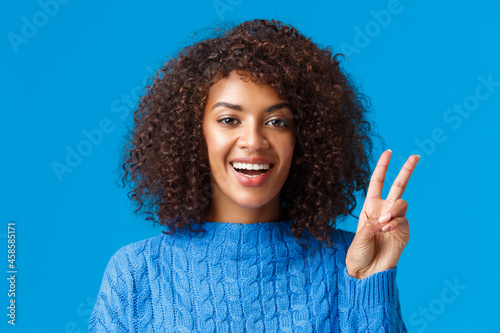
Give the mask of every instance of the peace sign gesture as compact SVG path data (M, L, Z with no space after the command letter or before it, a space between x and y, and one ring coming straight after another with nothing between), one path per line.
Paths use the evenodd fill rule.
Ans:
M391 156L391 149L383 152L371 177L366 199L359 219L356 234L350 246L346 256L346 265L348 274L354 278L362 279L372 274L396 267L403 250L409 240L410 234L408 221L405 217L407 209L407 203L401 198L411 175L419 160L419 155L411 155L402 168L394 182L385 201L381 197L385 176Z

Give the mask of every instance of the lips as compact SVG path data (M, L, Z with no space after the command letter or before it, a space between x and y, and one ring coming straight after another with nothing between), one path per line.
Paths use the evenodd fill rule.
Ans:
M246 175L242 174L236 170L233 166L231 161L231 168L232 172L240 184L251 187L264 185L269 177L273 169L274 165L270 165L270 168L263 173L259 175ZM251 170L255 172L259 172L261 171L255 170ZM244 170L247 171L251 171L249 170Z

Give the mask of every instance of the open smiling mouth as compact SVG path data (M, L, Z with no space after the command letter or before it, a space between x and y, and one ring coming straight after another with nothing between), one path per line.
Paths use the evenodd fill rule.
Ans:
M260 176L264 175L270 171L274 166L273 164L270 164L268 169L262 168L257 169L259 170L252 169L252 170L244 168L239 168L240 164L237 164L238 167L236 167L231 163L230 163L234 170L236 171L243 176L250 178L256 178Z

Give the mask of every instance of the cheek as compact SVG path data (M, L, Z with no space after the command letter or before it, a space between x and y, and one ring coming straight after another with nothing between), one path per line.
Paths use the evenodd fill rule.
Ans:
M219 162L221 158L223 158L228 152L229 138L225 137L224 134L213 131L208 130L206 133L205 140L210 160L214 162Z
M282 148L282 151L285 152L287 160L290 161L292 160L295 147L295 138L291 137L286 143L285 142Z

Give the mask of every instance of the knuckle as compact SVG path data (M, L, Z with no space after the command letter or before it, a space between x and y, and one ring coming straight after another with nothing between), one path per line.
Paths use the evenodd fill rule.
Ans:
M408 222L407 218L403 217L399 217L395 220L397 220L398 225L407 225L408 223Z
M371 178L371 182L378 183L383 183L384 181L385 180L381 177L374 175Z
M398 180L396 180L393 185L400 188L404 190L406 188L406 184L405 183Z
M376 225L377 227L378 220L374 218L367 220L365 225L368 230L375 230Z
M402 199L398 199L396 202L397 205L401 208L405 209L409 206L408 205L406 201Z

